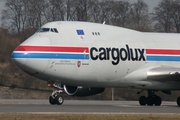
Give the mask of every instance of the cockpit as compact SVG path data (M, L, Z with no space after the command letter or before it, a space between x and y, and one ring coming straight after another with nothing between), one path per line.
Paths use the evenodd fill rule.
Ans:
M58 33L58 30L55 28L39 28L36 33L40 33L49 32Z

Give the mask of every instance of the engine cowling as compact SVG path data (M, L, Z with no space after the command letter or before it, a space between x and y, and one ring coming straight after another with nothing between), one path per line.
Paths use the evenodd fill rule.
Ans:
M85 87L71 86L67 86L65 85L63 86L65 91L68 95L75 96L79 96L80 97L93 95L98 94L104 92L105 88L89 88Z

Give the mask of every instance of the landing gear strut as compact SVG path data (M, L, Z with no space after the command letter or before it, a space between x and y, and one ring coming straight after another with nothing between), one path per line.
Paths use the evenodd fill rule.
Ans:
M61 105L62 105L64 101L64 99L62 95L59 94L63 92L63 87L60 86L62 85L57 84L53 84L54 90L49 98L49 103L52 105L56 105L54 104Z
M149 106L154 106L152 105L159 106L160 106L162 102L161 98L154 93L157 91L148 90L148 97L142 96L139 98L139 104L143 106L147 104Z

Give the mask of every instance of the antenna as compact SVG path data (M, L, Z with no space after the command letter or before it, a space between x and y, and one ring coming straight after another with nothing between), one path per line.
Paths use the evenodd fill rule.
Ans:
M106 22L105 20L103 23L103 26Z

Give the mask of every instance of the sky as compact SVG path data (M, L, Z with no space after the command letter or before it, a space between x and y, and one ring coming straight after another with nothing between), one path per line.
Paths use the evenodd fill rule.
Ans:
M0 26L1 24L1 13L4 7L4 0L0 0Z
M154 7L156 7L161 0L144 0L144 2L146 2L148 4L149 8L149 12L152 12ZM4 8L4 4L5 2L4 1L6 0L0 0L0 18L1 18L1 13ZM135 2L138 0L128 0L131 2ZM0 19L0 23L1 23L1 19Z
M4 7L4 0L0 0L0 12L1 12ZM1 14L2 13L0 13L0 14Z
M152 12L154 7L156 7L161 0L144 0L144 2L148 4L149 10L149 12ZM129 0L130 2L134 2L135 1L136 2L138 0Z

